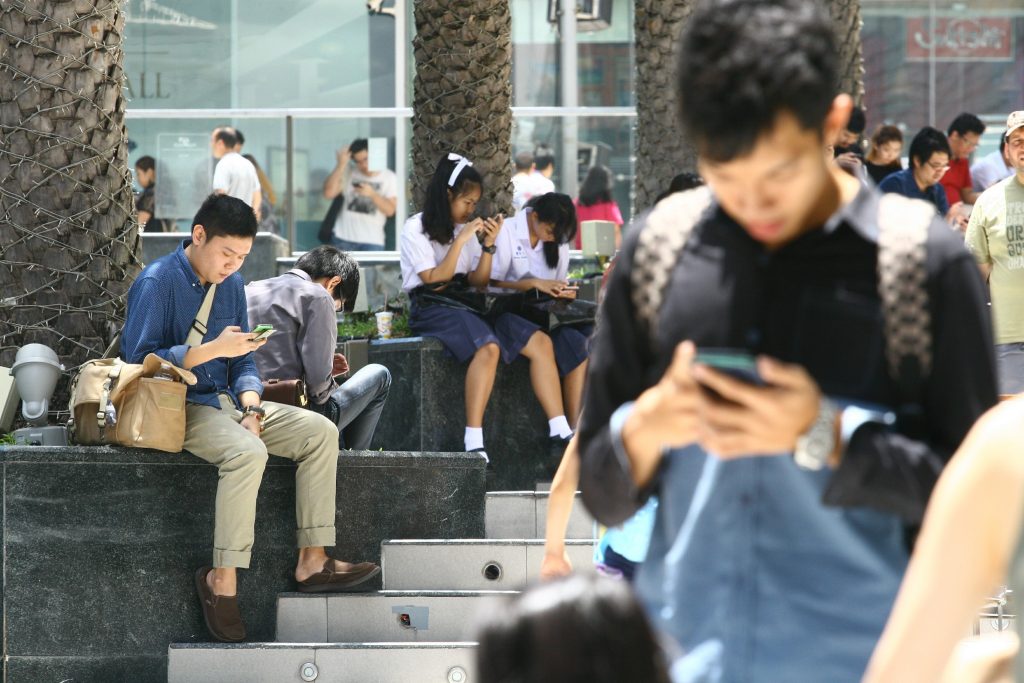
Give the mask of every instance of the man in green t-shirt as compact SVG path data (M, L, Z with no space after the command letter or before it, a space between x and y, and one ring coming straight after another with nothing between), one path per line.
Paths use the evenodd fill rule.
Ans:
M1017 111L1009 115L1005 137L1007 154L1015 174L992 186L980 196L974 207L967 230L966 243L989 282L995 326L996 349L1000 388L1002 395L1024 393L1024 111Z

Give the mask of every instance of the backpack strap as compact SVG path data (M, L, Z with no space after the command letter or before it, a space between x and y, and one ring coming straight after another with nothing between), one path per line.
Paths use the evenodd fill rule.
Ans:
M192 323L190 331L184 345L190 347L195 347L200 345L207 331L207 323L215 295L217 286L214 282L210 286Z
M883 310L887 361L890 377L896 380L903 406L918 403L922 386L932 371L932 329L927 286L926 247L929 228L935 217L934 207L928 202L910 199L891 192L880 196L878 216L879 233L878 246L878 288Z
M646 329L652 350L656 347L658 317L672 273L693 230L712 203L712 195L708 187L699 187L689 191L673 194L659 202L649 214L639 235L631 269L631 298L641 326Z

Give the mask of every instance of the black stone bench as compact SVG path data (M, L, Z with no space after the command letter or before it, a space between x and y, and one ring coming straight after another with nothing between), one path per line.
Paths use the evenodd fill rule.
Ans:
M192 455L117 448L0 447L4 501L2 523L5 681L132 682L166 681L168 643L209 641L193 588L194 569L210 562L217 469ZM484 463L481 457L464 453L343 452L339 458L337 508L338 556L344 559L380 561L380 542L385 539L482 537L484 533ZM239 573L239 589L250 640L269 641L275 638L275 599L279 592L294 590L293 572L295 560L294 465L286 459L270 458L259 493L252 568Z
M466 364L460 364L446 354L440 342L432 338L411 337L402 339L373 341L368 344L368 362L384 365L392 373L392 387L372 444L373 448L433 452L462 450L465 424L464 391ZM496 490L534 490L537 480L543 479L551 458L548 442L548 422L531 388L528 359L520 358L509 365L499 362L494 388L485 415L484 424L485 444L488 454L496 469Z

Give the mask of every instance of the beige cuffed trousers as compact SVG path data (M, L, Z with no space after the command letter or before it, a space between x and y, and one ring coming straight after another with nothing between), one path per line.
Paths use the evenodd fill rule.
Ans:
M336 476L339 451L337 426L323 416L305 409L269 402L260 404L266 411L263 433L258 437L240 425L242 414L227 394L220 394L221 409L195 404L187 404L184 449L218 467L219 479L216 498L213 567L249 568L253 543L257 495L269 454L287 458L297 462L296 485L297 542L299 547L335 546Z

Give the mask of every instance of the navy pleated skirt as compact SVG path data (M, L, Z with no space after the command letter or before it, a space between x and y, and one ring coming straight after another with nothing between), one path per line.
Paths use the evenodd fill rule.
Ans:
M529 339L539 328L518 316L504 314L498 318L493 326L473 312L437 305L421 307L413 303L410 312L410 331L419 336L437 338L451 356L461 363L470 360L479 348L489 343L497 343L503 360L507 365L517 358Z
M566 326L558 327L550 333L553 343L555 358L560 377L564 377L581 365L589 357L589 340L593 332L593 325L582 325L580 326Z
M437 305L421 307L413 303L410 313L410 330L418 336L433 337L441 341L447 352L459 362L465 362L472 358L478 349L488 343L496 343L499 347L503 361L507 364L516 359L533 334L540 330L539 326L517 315L506 313L498 317L493 326L473 312ZM589 354L589 339L593 331L592 324L576 327L562 326L549 333L552 339L556 364L561 377L568 375L587 359Z

